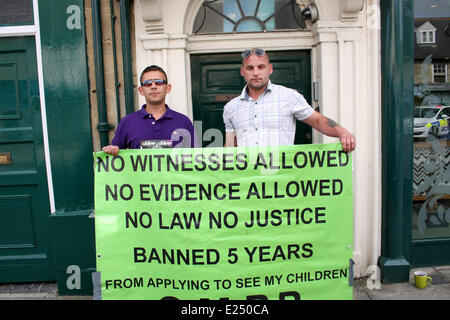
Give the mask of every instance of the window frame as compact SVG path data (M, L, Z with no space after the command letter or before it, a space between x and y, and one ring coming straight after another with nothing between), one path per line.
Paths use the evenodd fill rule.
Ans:
M435 42L435 30L431 30L427 29L429 30L421 30L417 31L419 34L418 40L418 44L434 44Z
M448 81L448 65L445 63L433 63L432 68L432 78L434 83L447 83ZM435 80L435 76L443 76L445 77L445 81L444 82L438 81ZM438 67L443 67L443 70L440 72L436 72L436 69L440 68Z
M307 25L305 20L301 15L301 8L295 0L289 0L279 8L276 7L276 0L273 0L274 8L274 12L267 16L260 17L259 14L260 6L263 0L259 0L256 4L254 15L247 15L240 2L244 0L235 0L236 7L239 11L236 19L232 18L223 11L218 10L211 5L220 0L204 0L196 15L191 33L193 35L224 34L251 33L284 32L282 31L303 31L307 30ZM233 26L233 31L225 31L225 27L222 31L212 31L210 30L202 31L208 23L208 17L219 17L223 23L227 22ZM297 28L277 28L276 23L276 17L285 10L289 10L292 6L292 22L296 24ZM248 30L238 31L239 26L243 23L250 20L259 24L262 30ZM274 29L268 28L272 20L274 24ZM300 17L293 11L299 9ZM296 4L297 5L297 9L293 8Z

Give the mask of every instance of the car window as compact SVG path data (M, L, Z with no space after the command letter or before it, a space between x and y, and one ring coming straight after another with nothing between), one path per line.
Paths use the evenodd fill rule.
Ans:
M439 110L440 109L425 109L424 108L422 117L425 118L432 118L436 115Z
M434 118L437 113L437 112L441 110L442 109L434 108L415 108L414 111L414 117L419 118ZM447 108L445 109L449 111L449 115L450 113L450 108Z
M441 116L445 116L450 117L450 108L444 108L442 112Z

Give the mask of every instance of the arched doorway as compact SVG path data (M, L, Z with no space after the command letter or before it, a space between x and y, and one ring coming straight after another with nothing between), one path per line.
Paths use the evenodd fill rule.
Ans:
M301 15L301 9L295 0L253 0L249 1L229 0L219 0L215 1L203 1L195 6L197 12L190 24L190 59L193 115L198 135L202 137L203 146L223 146L224 129L222 117L223 107L230 100L241 93L245 83L240 75L241 51L247 48L262 47L269 53L274 69L271 81L295 89L304 95L306 100L311 104L311 85L312 81L311 64L312 34L306 28L306 24ZM311 143L312 139L310 127L298 121L295 143L300 144Z

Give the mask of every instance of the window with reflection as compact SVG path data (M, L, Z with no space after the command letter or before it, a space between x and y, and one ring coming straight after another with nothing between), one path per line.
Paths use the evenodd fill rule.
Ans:
M279 30L302 30L307 28L296 0L205 0L202 5L195 19L193 33L196 34L221 33L254 32L259 32Z
M28 25L33 24L33 15L32 0L0 0L0 26L24 25Z
M450 87L449 76L450 54L450 6L447 0L414 0L415 18L415 46L414 105L414 136L413 191L413 239L424 239L450 237L450 109Z

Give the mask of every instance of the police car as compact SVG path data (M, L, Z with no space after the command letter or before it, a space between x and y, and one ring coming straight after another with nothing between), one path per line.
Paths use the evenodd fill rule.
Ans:
M414 107L414 138L427 138L430 132L437 137L441 137L446 135L449 133L450 111L450 106L420 106L418 107Z

